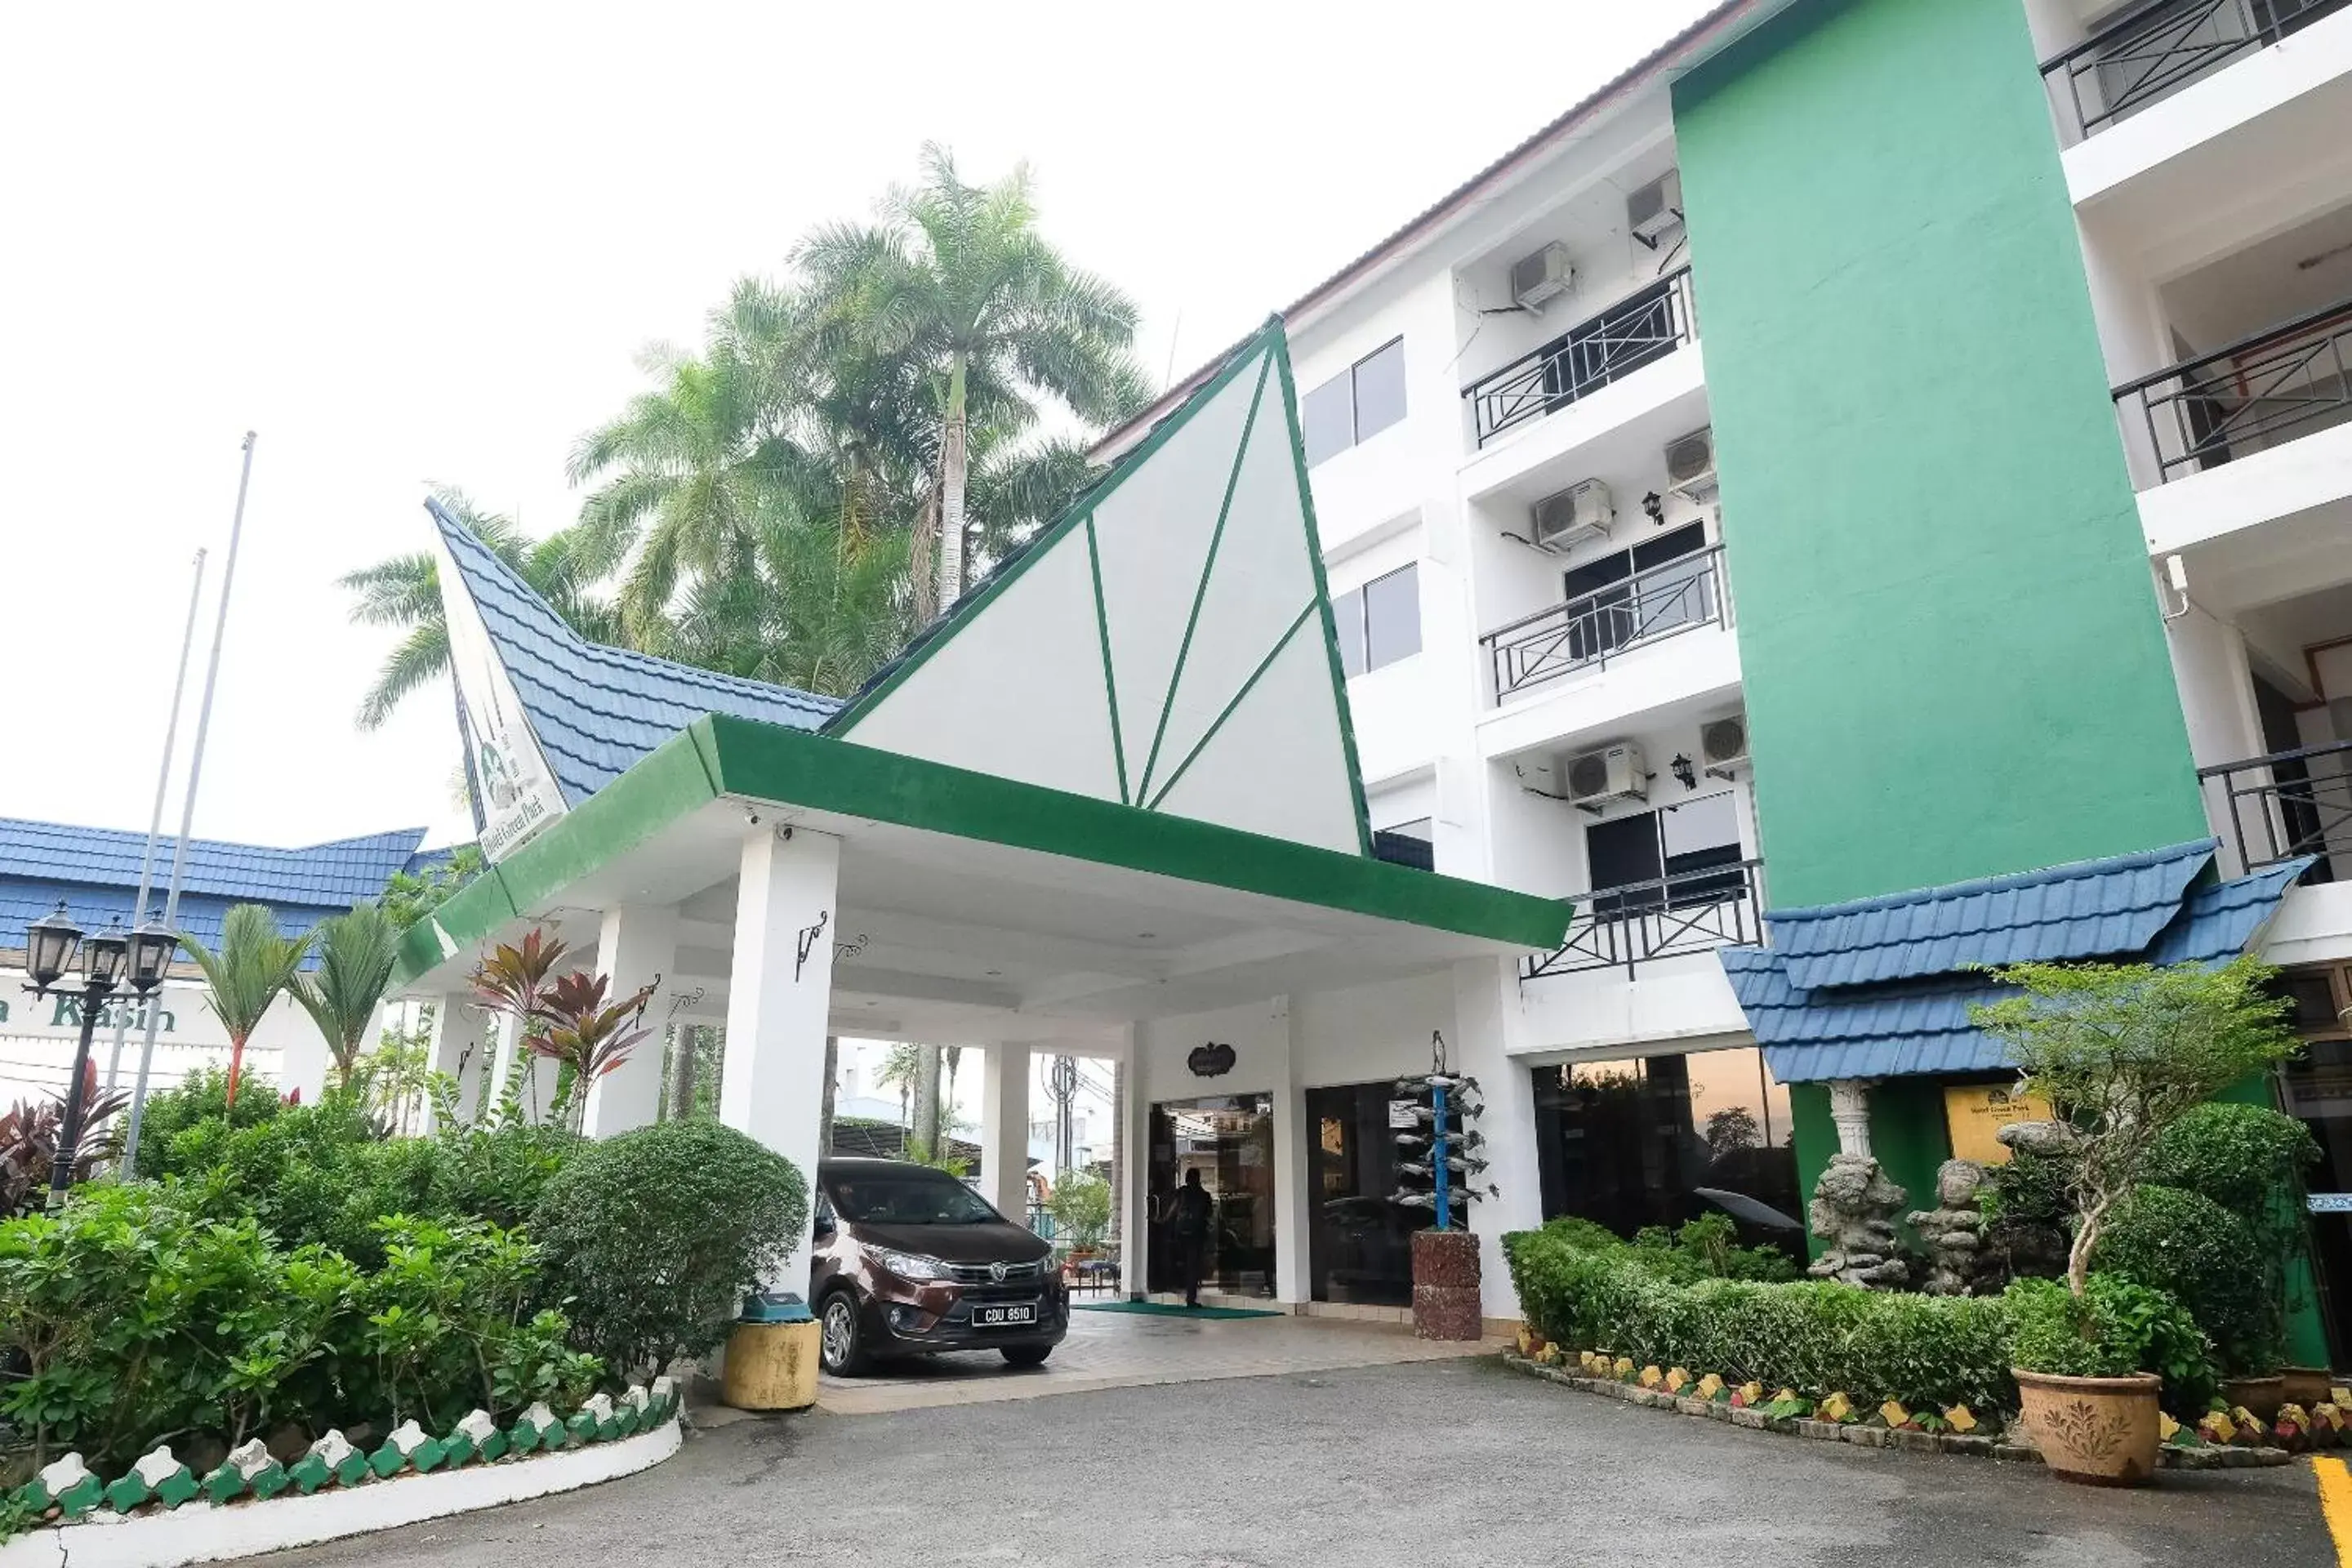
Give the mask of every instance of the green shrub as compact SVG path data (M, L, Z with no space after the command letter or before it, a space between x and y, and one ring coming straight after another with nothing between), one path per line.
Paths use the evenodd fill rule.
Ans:
M580 1147L546 1186L530 1229L549 1252L551 1287L571 1313L580 1342L598 1352L617 1374L645 1366L660 1373L678 1357L705 1355L722 1342L746 1292L772 1272L807 1235L810 1199L802 1173L788 1161L742 1133L712 1121L688 1121L658 1124Z
M2013 1281L2000 1300L2013 1313L2012 1362L2020 1369L2061 1376L2115 1377L2153 1372L2163 1378L2166 1407L2193 1414L2205 1409L2218 1384L2206 1336L2181 1303L2164 1290L2105 1273L2093 1273L2079 1299L2060 1280Z
M197 1211L191 1190L137 1184L85 1185L61 1212L0 1223L0 1342L9 1352L0 1373L0 1415L33 1442L37 1460L73 1447L103 1474L114 1474L160 1440L181 1446L209 1434L228 1446L289 1422L310 1435L365 1421L380 1429L413 1415L437 1436L478 1405L503 1420L534 1397L575 1401L602 1375L601 1363L570 1351L561 1314L528 1312L539 1260L522 1237L470 1221L451 1227L395 1221L388 1228L383 1268L365 1270L324 1247L280 1249L249 1215L226 1221Z
M1916 1405L2014 1405L2013 1385L2008 1374L2009 1310L2002 1300L1876 1292L1830 1281L1767 1282L1717 1278L1682 1285L1661 1277L1633 1256L1639 1249L1597 1250L1573 1245L1548 1229L1506 1237L1505 1248L1527 1321L1547 1338L1568 1347L1607 1351L1636 1360L1791 1388L1815 1397L1840 1391L1872 1405L1890 1396Z
M1061 1238L1075 1247L1095 1247L1100 1243L1108 1230L1111 1215L1112 1195L1109 1183L1091 1173L1074 1169L1062 1172L1046 1205Z
M2263 1106L2215 1101L2193 1109L2164 1131L2152 1148L2147 1181L2200 1193L2252 1223L2259 1223L2282 1211L2294 1215L2304 1196L2304 1177L2321 1154L2312 1132L2299 1120Z
M1568 1246L1598 1251L1616 1251L1630 1245L1625 1239L1601 1224L1580 1216L1561 1215L1547 1220L1540 1234Z
M1769 1247L1745 1247L1738 1245L1737 1228L1727 1216L1711 1213L1696 1217L1672 1231L1663 1226L1648 1226L1637 1233L1632 1245L1633 1259L1666 1279L1678 1283L1692 1283L1706 1278L1783 1282L1796 1279L1799 1272L1789 1255Z
M2259 1260L2253 1233L2237 1215L2201 1194L2167 1186L2143 1185L2114 1211L2102 1233L2092 1260L2105 1273L2170 1293L2185 1307L2217 1348L2222 1368L2229 1375L2269 1375L2283 1359L2284 1320L2279 1295Z
M226 1075L221 1068L195 1068L174 1088L152 1094L143 1106L136 1170L143 1177L165 1175L173 1167L169 1151L178 1135L202 1123L225 1121L232 1117L226 1100ZM240 1129L268 1121L285 1109L271 1085L254 1073L244 1075L230 1124Z

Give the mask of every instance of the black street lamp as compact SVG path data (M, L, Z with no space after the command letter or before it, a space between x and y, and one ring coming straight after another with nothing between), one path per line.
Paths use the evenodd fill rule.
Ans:
M135 994L144 999L162 984L178 942L174 934L152 920L126 933L116 918L100 932L85 939L61 900L51 916L28 925L26 944L26 988L37 997L75 988L63 984L80 955L80 1034L69 1080L63 1122L53 1159L47 1207L60 1207L71 1180L87 1110L86 1086L96 1024L106 1001L125 981Z

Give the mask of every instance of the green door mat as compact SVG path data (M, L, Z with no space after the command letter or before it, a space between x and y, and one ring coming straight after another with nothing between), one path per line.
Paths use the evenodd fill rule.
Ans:
M1074 1310L1171 1316L1208 1320L1261 1318L1290 1315L1275 1310L1219 1307L1189 1308L1179 1304L1168 1304L1145 1301L1116 1300L1098 1302L1071 1302Z

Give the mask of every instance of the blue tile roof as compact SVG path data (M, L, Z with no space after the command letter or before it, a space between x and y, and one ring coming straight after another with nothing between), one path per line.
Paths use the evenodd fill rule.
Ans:
M840 706L835 700L588 642L563 622L531 588L444 509L429 500L426 506L446 542L568 803L577 805L694 721L708 713L721 713L802 731L816 731Z
M1774 910L1765 916L1772 950L1785 961L1791 984L1802 988L1874 984L1955 972L1977 964L2074 959L2143 951L2176 915L2190 883L2209 863L2218 841L2207 838L2134 855L2076 862L2039 870L1916 890L1834 905Z
M1949 973L1855 987L1807 988L1797 984L1785 954L1776 949L1741 947L1720 950L1722 965L1775 1078L1784 1083L1989 1070L2009 1067L2005 1047L1968 1023L1970 1005L1996 999L2005 989L1979 975ZM2225 961L2246 951L2310 860L2305 858L2201 889L2176 907L2163 927L2137 947L2065 956L2138 960L2160 963Z

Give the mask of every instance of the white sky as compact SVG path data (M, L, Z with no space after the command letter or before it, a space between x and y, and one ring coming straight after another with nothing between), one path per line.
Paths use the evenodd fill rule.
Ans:
M1706 0L1570 0L1517 17L1439 5L1283 4L947 5L920 1L890 8L699 4L619 6L13 5L0 18L0 815L144 829L194 549L213 548L205 627L219 579L243 431L261 433L196 826L200 836L289 845L425 824L438 843L470 832L448 789L457 747L446 689L417 694L383 731L363 736L350 718L391 637L347 623L340 574L425 542L423 482L446 479L544 534L573 514L562 468L573 439L640 387L632 355L649 340L689 341L736 276L771 270L811 224L865 215L886 184L912 178L921 141L947 141L974 179L1030 160L1051 239L1140 300L1150 371L1188 370L1708 7ZM25 683L36 649L68 656L66 681L37 703ZM72 728L102 706L100 742L78 749ZM203 641L179 747L186 759Z

